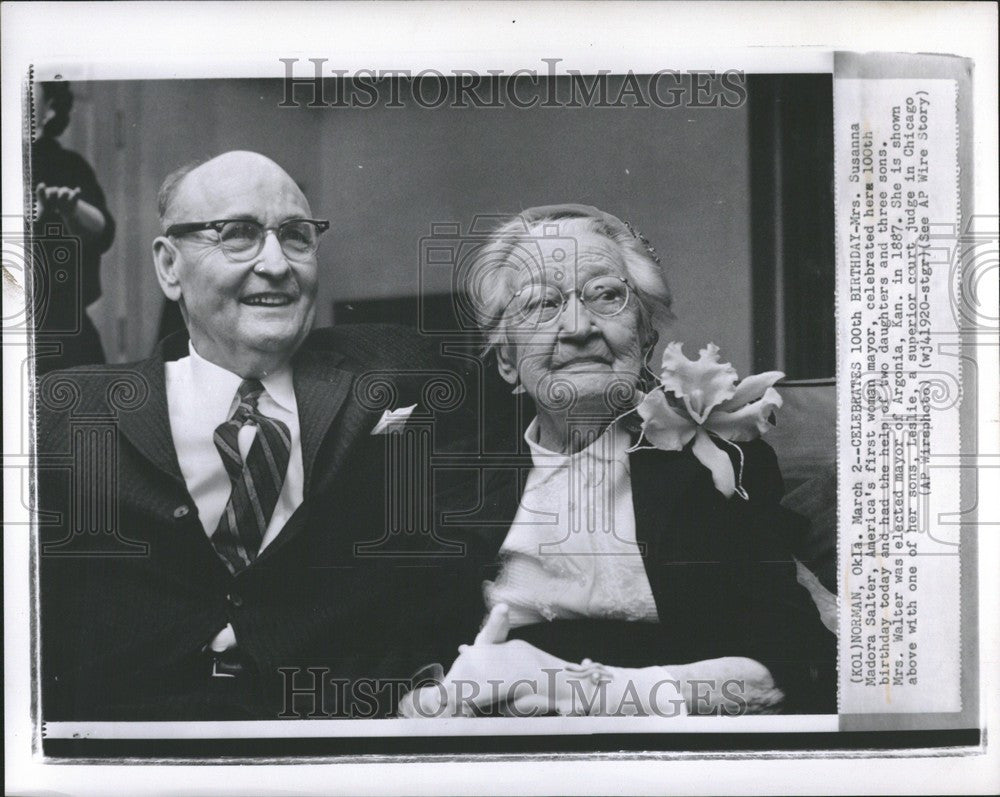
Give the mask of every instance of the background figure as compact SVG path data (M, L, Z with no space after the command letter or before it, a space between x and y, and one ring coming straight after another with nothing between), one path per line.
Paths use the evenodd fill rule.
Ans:
M105 358L100 338L85 309L100 297L100 257L112 245L116 225L106 205L104 194L89 163L80 154L62 148L58 139L69 123L74 98L67 82L48 82L37 85L37 115L31 154L31 178L35 205L32 230L39 267L35 327L36 331L36 369L38 373L83 364L103 363ZM58 350L45 344L59 343ZM65 246L67 238L74 239L69 247Z

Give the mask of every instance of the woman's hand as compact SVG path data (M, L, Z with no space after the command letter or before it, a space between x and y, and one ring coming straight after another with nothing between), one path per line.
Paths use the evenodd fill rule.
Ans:
M96 237L103 233L107 223L102 211L81 198L81 189L62 186L49 186L40 182L35 190L37 210L37 218L41 218L47 208L52 207L61 217L71 232Z
M774 713L780 710L785 695L776 686L768 669L758 661L744 657L723 657L680 665L672 665L668 668L674 678L678 681L690 714L697 715L715 714L736 715Z
M495 606L473 645L460 645L459 655L440 686L431 686L416 690L405 697L399 712L408 717L473 716L477 711L494 705L503 706L506 714L514 716L535 716L541 713L587 713L582 709L606 675L605 667L586 661L580 664L569 663L521 640L505 641L509 627L506 605Z
M725 657L666 667L624 668L606 667L586 659L579 664L567 662L521 640L505 641L509 630L506 605L495 606L473 645L461 645L458 656L441 684L415 690L403 698L399 713L409 717L474 716L477 711L495 705L503 707L505 715L526 717L547 713L616 716L662 716L772 713L779 710L784 697L765 666L746 657Z
M484 644L464 645L459 648L459 655L444 679L449 709L463 716L474 716L475 710L496 704L517 705L519 700L530 702L531 697L537 695L545 696L558 690L557 679L568 663L521 640L513 640Z
M50 207L65 218L73 212L80 197L81 189L62 186L48 186L43 183L39 183L35 190L38 212L39 216L43 215Z
M500 603L493 607L485 623L475 638L474 645L498 644L506 641L510 629L509 620L509 609L506 604Z

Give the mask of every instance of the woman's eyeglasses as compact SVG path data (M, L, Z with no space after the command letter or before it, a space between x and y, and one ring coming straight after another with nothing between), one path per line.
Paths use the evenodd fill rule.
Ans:
M530 284L517 291L505 307L502 315L513 323L519 325L537 325L550 323L557 319L566 307L570 295L576 293L588 311L602 317L612 317L622 312L628 304L631 290L627 279L614 275L605 275L592 278L579 290L574 289L565 293L555 285Z
M177 237L203 231L212 230L219 236L218 244L228 258L235 262L245 262L257 257L262 250L268 232L274 232L284 255L292 260L304 260L314 255L318 249L319 236L330 227L329 221L309 219L290 219L275 227L265 227L255 220L223 220L174 224L164 232L169 237Z

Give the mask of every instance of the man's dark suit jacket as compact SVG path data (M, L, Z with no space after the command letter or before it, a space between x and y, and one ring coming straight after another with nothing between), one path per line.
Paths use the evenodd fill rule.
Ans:
M508 638L521 638L554 655L577 663L585 657L610 665L638 667L689 663L727 655L754 658L768 667L778 687L785 693L784 712L823 713L836 711L836 639L822 623L808 592L797 583L795 565L789 552L806 519L778 505L784 490L774 451L762 440L739 444L744 454L742 483L751 499L725 498L714 488L710 472L691 454L690 445L682 451L640 450L629 455L636 533L660 620L659 624L601 620L555 620L514 629ZM500 563L497 555L516 512L532 462L519 436L508 435L501 445L512 454L482 458L480 495L467 504L466 526L451 535L469 543L470 556L462 564L469 573L462 586L465 596L456 604L479 606L454 621L465 629L453 632L453 639L470 644L483 617L481 583L496 578ZM739 456L729 451L737 468Z
M442 377L442 365L411 329L361 324L314 332L293 358L293 376L301 433L305 481L303 504L252 566L233 578L215 553L182 478L170 431L165 389L164 361L187 355L186 335L168 337L152 358L128 365L80 368L48 375L39 384L37 443L39 470L42 716L45 720L272 718L285 714L380 716L392 711L398 689L372 680L408 677L426 660L411 632L420 625L423 568L401 552L429 544L425 534L391 534L409 514L428 511L418 494L424 479L394 504L386 500L387 437L370 435L383 410L419 404L414 417L447 421L448 412L428 410L428 377ZM232 623L251 678L212 679L204 646L228 623ZM309 665L330 676L319 701L309 694L286 706L290 686L302 690L314 685ZM102 491L98 470L111 472L113 491L102 506L94 500ZM111 526L124 542L107 533L73 533L77 529Z

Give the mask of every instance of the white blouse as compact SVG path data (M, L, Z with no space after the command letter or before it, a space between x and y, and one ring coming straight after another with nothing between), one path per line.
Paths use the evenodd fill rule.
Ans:
M538 444L537 418L524 433L534 461L514 521L500 551L502 565L497 581L483 583L487 612L498 603L507 603L511 628L549 620L595 618L658 623L658 615L636 538L628 453L630 434L615 424L574 455L552 453Z

